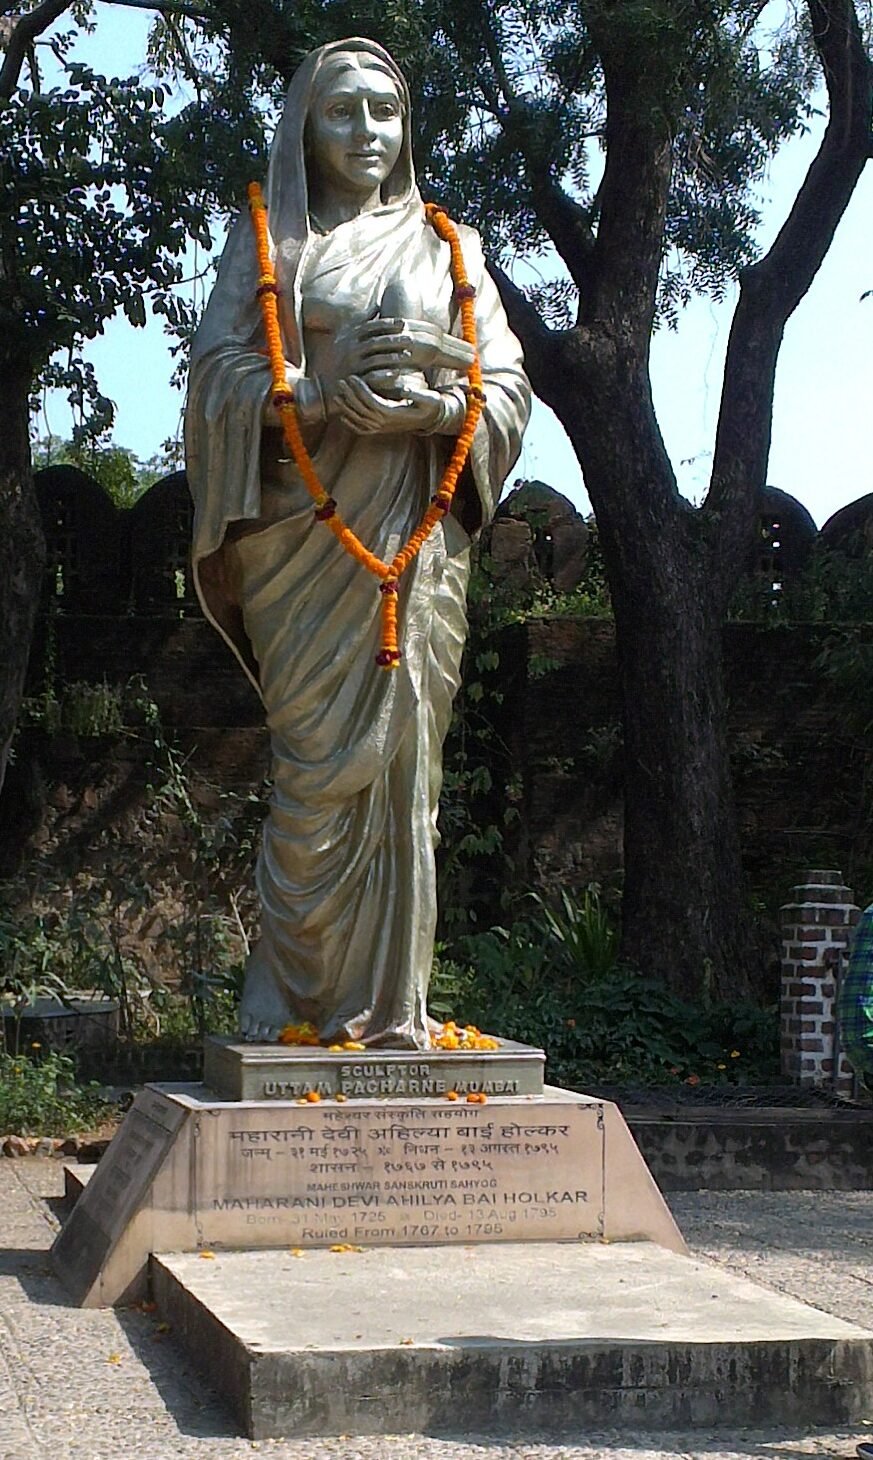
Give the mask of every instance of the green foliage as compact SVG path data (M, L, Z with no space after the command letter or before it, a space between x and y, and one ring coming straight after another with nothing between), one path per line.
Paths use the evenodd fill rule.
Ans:
M61 686L58 698L53 689L45 688L37 695L24 700L22 708L22 720L24 724L39 725L52 735L64 730L83 739L116 734L123 729L123 690L118 686L109 684L105 680L96 684L83 681L72 681Z
M145 290L152 290L157 304L181 278L180 257L190 232L203 233L202 210L174 186L167 124L159 118L164 94L133 79L105 78L65 55L71 36L56 41L66 84L43 91L18 89L0 114L0 180L5 196L2 227L3 257L13 265L0 276L0 327L8 339L17 342L38 369L60 348L74 349L80 339L95 336L109 317L121 309L134 325L146 323Z
M598 726L592 727L579 748L578 756L592 774L601 778L611 775L619 761L623 750L623 728L617 720Z
M437 950L431 1002L435 1011L500 1035L545 1048L549 1079L572 1088L615 1082L636 1086L658 1083L732 1083L771 1079L779 1074L778 1011L745 1004L692 1003L679 999L662 984L622 967L617 961L617 931L596 887L589 887L580 899L563 890L556 905L533 896L534 913L508 927L494 927Z
M873 621L873 557L862 544L844 549L830 549L818 542L805 567L776 589L765 574L748 574L739 581L730 607L729 618L741 621L764 622L774 627L795 622L856 624Z
M236 1007L241 997L245 959L252 945L242 908L244 886L251 877L264 811L261 796L251 793L245 797L216 791L211 799L213 814L205 815L181 754L159 733L156 739L158 777L154 786L154 806L163 821L174 817L185 835L185 851L178 867L186 893L186 915L170 923L163 932L163 942L181 973L179 988L187 1002L198 1037L208 1032L227 1032L234 1024Z
M441 841L437 862L438 896L441 936L456 936L476 924L483 909L498 903L511 875L511 864L505 848L505 834L518 817L517 791L508 786L495 786L494 770L509 761L508 751L493 723L503 696L497 686L499 657L487 632L480 635L474 630L466 648L462 684L454 704L453 718L446 744L439 818Z
M70 961L56 943L50 921L38 912L12 914L3 898L0 885L0 1003L18 1013L40 998L67 1000L74 995L69 981Z
M612 618L613 612L595 519L591 516L586 521L588 536L586 541L584 571L580 582L570 591L558 591L535 566L527 575L523 583L518 583L502 574L487 552L479 550L475 558L469 593L471 608L471 634L486 640L504 626L547 618ZM517 515L528 522L534 534L546 523L546 513L534 504L517 510ZM528 673L536 677L554 667L549 661L539 661L534 657L528 663Z
M141 680L133 679L116 701L123 724L112 732L147 747L149 777L140 814L143 834L157 833L167 849L146 856L127 826L103 835L99 872L85 865L68 878L31 864L27 878L0 884L0 995L20 1007L41 995L66 998L91 988L118 1002L123 1039L201 1037L206 1032L228 1032L233 1025L254 914L251 867L263 811L261 797L223 792L191 776L185 757L164 736L158 712ZM91 721L79 726L79 735L101 729ZM63 689L51 703L63 709L67 702ZM38 722L51 731L55 722L49 716ZM161 865L172 857L172 876Z
M570 977L585 981L603 978L614 969L618 955L619 935L618 928L603 903L600 888L595 884L589 884L578 899L562 888L555 906L536 893L532 893L531 898L546 929L548 947L556 964Z
M482 0L472 9L442 0L361 0L357 3L237 3L205 5L202 31L213 43L209 70L227 108L246 107L254 122L277 98L304 54L314 46L350 34L375 37L394 53L412 84L415 155L423 190L484 232L489 249L504 261L546 254L549 244L542 217L543 181L561 185L592 222L597 220L599 154L606 141L606 110L601 59L605 49L617 50L644 80L638 104L648 106L672 151L673 179L664 243L662 313L669 319L694 291L718 296L754 254L753 234L759 217L748 192L781 142L806 126L817 72L806 26L790 13L773 29L752 0L732 4L678 5L669 0L592 6L576 0ZM577 292L563 270L561 278L544 280L530 291L548 323L564 327L573 323ZM189 114L189 135L196 135L201 124L193 106ZM216 90L203 95L200 113L216 105ZM166 22L157 22L155 35L166 36Z
M0 106L0 338L17 363L25 363L34 383L67 389L77 423L76 445L108 431L115 410L81 353L82 342L99 335L110 318L122 312L133 325L143 327L149 314L162 318L182 349L190 340L198 317L189 292L192 250L195 277L203 272L197 248L211 249L210 220L244 194L245 181L262 158L262 128L250 109L217 104L226 87L204 71L194 112L210 121L208 140L186 106L174 113L168 89L139 76L106 78L72 55L73 42L88 33L90 8L71 6L67 31L52 30L47 75L41 75L34 48ZM116 448L103 448L101 467L109 490L129 502L134 485Z
M827 637L815 661L815 667L833 687L846 709L846 726L867 739L873 724L873 638L870 633L842 627Z
M0 1049L0 1132L24 1135L62 1136L96 1127L109 1116L113 1109L101 1095L98 1086L77 1084L75 1066L71 1057L54 1052L43 1053L33 1047L28 1054L12 1054Z

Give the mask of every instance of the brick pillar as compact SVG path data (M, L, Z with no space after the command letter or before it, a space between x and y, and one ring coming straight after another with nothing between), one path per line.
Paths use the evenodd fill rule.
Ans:
M852 902L852 890L844 885L839 870L813 870L805 873L805 881L792 889L794 900L780 909L782 931L781 998L781 1066L783 1074L800 1085L826 1084L843 1093L851 1092L853 1081L851 1069L840 1054L838 1072L834 1073L836 972L838 963L847 950L861 910Z

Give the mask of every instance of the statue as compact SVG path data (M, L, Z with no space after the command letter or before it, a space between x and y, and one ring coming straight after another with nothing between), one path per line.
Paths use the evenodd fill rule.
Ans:
M292 79L270 157L262 260L276 277L262 272L250 217L243 213L230 234L213 293L194 342L186 417L187 470L195 505L193 570L204 612L230 644L263 699L271 735L273 788L257 870L263 929L247 966L239 1025L246 1040L274 1041L289 1022L309 1021L324 1042L427 1050L432 1032L425 1006L436 919L435 847L442 744L448 728L466 630L465 602L471 538L490 516L518 452L529 409L529 387L475 231L457 228L466 282L458 287L443 219L426 214L413 177L407 85L391 57L372 40L348 39L310 53ZM260 292L275 290L285 390L272 384ZM440 487L453 452L479 410L468 459L452 497ZM440 519L401 575L389 568L429 511ZM291 412L316 479L308 485L280 424ZM478 366L460 325L465 300L474 300ZM347 549L350 536L377 561L381 583ZM481 390L470 384L481 365Z

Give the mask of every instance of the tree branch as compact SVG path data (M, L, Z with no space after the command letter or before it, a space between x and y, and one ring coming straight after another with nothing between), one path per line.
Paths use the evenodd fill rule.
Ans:
M162 17L171 34L179 57L182 71L195 88L199 100L202 95L202 77L195 64L186 44L184 35L172 12L164 4L161 8Z
M516 146L521 154L536 213L577 287L582 291L589 286L589 262L594 246L594 237L587 210L568 195L549 171L537 143L537 120L525 98L517 92L507 71L500 44L493 31L487 10L480 0L478 11L482 40L503 100L488 84L487 76L480 74L479 81L492 113L498 118L508 139Z
M822 142L779 234L767 254L744 273L729 340L711 481L704 509L720 515L724 529L732 522L731 541L724 544L728 568L735 568L743 547L735 525L751 519L758 491L764 486L769 455L775 370L785 324L813 282L871 152L871 124L873 120L873 65L866 54L853 0L808 0L814 39L821 60L829 98L829 119Z
M821 145L784 224L767 255L747 272L749 285L767 298L768 307L785 321L808 290L830 246L837 226L873 148L873 67L865 51L853 0L808 0L816 48L821 59L829 100L829 120Z
M0 102L9 101L17 87L23 63L37 36L41 34L70 7L72 0L44 0L36 8L16 20L9 36L5 58L0 73Z
M128 8L135 8L157 12L165 12L180 15L187 18L208 21L215 19L211 13L184 0L108 0L106 2Z
M23 63L33 52L33 42L71 6L73 0L44 0L35 9L22 16L7 21L0 32L0 41L6 39L6 56L0 71L0 102L9 101L18 84ZM213 18L210 13L183 0L108 0L112 4L124 7L176 14L189 18L207 21ZM4 4L0 9L0 15L5 15L12 7Z
M616 16L617 7L605 0L592 0L584 6L590 35L603 67L607 104L605 169L598 191L599 219L591 266L592 288L587 299L580 300L580 319L593 327L604 325L613 333L621 332L638 361L647 359L660 270L672 164L670 121L666 105L675 57L666 45L642 44Z
M561 334L548 328L536 308L502 268L489 261L488 270L497 285L510 327L522 344L525 357L525 367L535 394L551 406L555 397L554 387L560 374L557 357L560 349Z

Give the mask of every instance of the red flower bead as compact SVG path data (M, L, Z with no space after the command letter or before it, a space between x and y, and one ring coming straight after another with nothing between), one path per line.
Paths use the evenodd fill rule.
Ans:
M337 502L330 496L323 504L316 509L314 514L317 521L326 521L335 515L337 508Z

